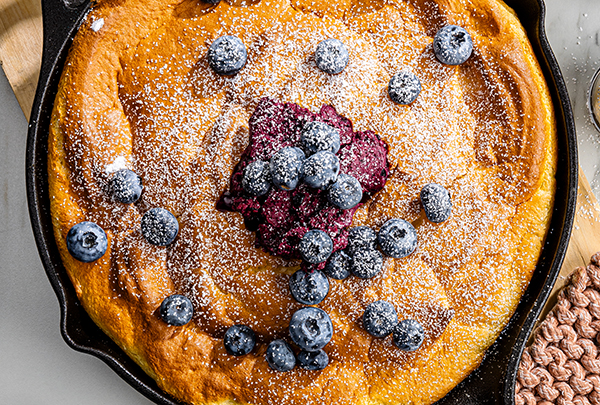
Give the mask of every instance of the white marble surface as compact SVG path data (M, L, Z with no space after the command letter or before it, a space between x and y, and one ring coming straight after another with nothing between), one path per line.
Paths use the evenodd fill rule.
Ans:
M53 291L46 277L38 256L30 226L26 202L24 163L27 123L3 74L0 75L0 324L0 404L23 405L41 404L82 405L94 404L129 405L142 405L151 403L123 381L101 361L91 356L72 351L62 340L59 329L59 308ZM591 76L600 65L600 0L547 0L547 28L548 36L562 69L572 99L577 125L581 165L596 194L600 198L600 138L588 117L586 99Z
M600 1L596 0L546 0L547 7L546 30L549 41L558 60L569 91L577 128L580 164L591 185L596 197L600 199L600 135L593 125L589 114L587 99L591 79L595 72L600 66Z

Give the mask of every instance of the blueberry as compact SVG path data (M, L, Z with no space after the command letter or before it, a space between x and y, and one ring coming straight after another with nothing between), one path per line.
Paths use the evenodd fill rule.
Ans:
M434 38L433 45L434 52L438 60L442 63L449 65L459 65L467 61L467 59L471 56L473 48L473 44L471 36L464 28L453 25L448 25L438 31Z
M328 151L335 154L340 150L340 134L338 129L319 121L314 121L306 124L302 130L301 139L301 143L303 148L307 154L312 154L321 151Z
M371 278L378 274L382 270L383 264L383 255L377 250L371 250L368 249L364 250L359 250L352 255L351 268L352 274L359 278L366 279Z
M122 169L114 173L109 183L109 187L114 198L118 201L125 204L130 204L136 202L141 196L143 189L142 181L141 177L134 172L128 169Z
M380 338L386 337L391 333L398 323L398 317L394 306L388 302L379 300L381 301L376 301L368 305L363 315L363 326L367 332L375 337Z
M400 349L406 351L415 351L421 346L424 340L424 329L418 321L411 319L406 319L399 322L393 331L393 343Z
M274 185L280 189L285 190L291 190L295 189L302 176L303 167L303 163L305 159L305 155L303 151L296 147L286 147L281 149L273 155L269 163L270 167L271 178Z
M338 39L331 38L320 42L317 47L315 53L315 61L318 68L328 74L337 74L343 71L348 64L349 54L346 46Z
M205 3L213 5L217 5L222 0L201 0Z
M425 185L421 191L420 196L421 202L427 218L430 222L438 223L446 221L451 214L452 204L449 192L445 187L435 183L432 183Z
M93 222L85 221L72 226L69 231L66 237L66 245L69 252L74 258L82 262L88 263L96 260L103 256L106 251L108 243L106 234L102 228Z
M144 237L150 244L158 246L165 246L171 243L177 236L179 229L179 225L177 220L174 215L165 209L161 208L153 208L144 214L141 221L141 230Z
M330 277L335 279L340 280L347 278L350 274L351 259L343 250L338 250L332 254L330 258L323 271L326 275Z
M357 226L349 229L348 238L348 242L347 249L350 255L360 250L375 250L377 247L377 233L371 228L367 226Z
M410 71L401 71L393 76L390 80L388 86L388 93L391 100L395 103L403 105L411 104L418 96L421 90L421 83L417 76Z
M290 291L295 300L303 304L310 305L315 305L321 302L325 298L328 293L330 288L328 279L319 271L314 271L310 273L300 269L291 276L289 280L289 285Z
M378 240L379 244L384 254L394 258L402 258L407 256L413 252L417 246L417 236L415 228L407 221L400 219L390 219L379 229Z
M234 325L227 330L224 337L224 346L228 353L235 356L242 356L251 352L255 345L255 333L251 328L245 325Z
M208 61L211 68L219 75L233 75L238 73L244 66L247 59L247 51L243 42L237 36L225 35L227 36L222 36L213 41L208 52Z
M306 307L299 310L294 313L290 322L289 329L290 336L296 345L302 349L308 351L316 351L323 348L331 339L333 334L333 328L332 323L327 313L320 308L312 307Z
M164 299L160 307L160 315L163 321L172 326L182 326L188 323L192 319L193 313L193 306L189 298L178 294L174 294Z
M278 339L269 343L265 355L267 362L271 368L277 371L287 372L293 369L296 364L296 359L294 354L288 343L280 339Z
M362 200L362 187L357 179L350 175L344 174L340 174L337 180L328 190L328 194L327 196L329 201L340 209L350 209L356 206Z
M307 351L303 350L298 353L297 360L300 366L301 367L308 370L315 371L321 370L325 368L329 363L329 359L327 353L321 349L317 351Z
M324 190L337 180L340 168L340 165L338 157L332 153L327 151L322 151L314 154L304 161L303 171L304 177L303 181L310 187Z
M328 259L332 252L333 248L333 242L327 233L320 230L310 230L303 235L298 248L303 259L304 260L309 263L314 264L320 263Z
M271 177L270 172L269 163L261 160L257 160L245 166L242 182L243 189L249 194L255 196L261 196L265 194L269 191L271 185L270 180Z

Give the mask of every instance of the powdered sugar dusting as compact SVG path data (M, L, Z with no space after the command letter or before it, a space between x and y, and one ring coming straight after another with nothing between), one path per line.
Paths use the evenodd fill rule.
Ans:
M110 174L122 169L126 169L128 166L128 162L125 156L120 156L116 158L114 162L110 164L105 167L105 173Z
M97 32L104 26L104 20L105 19L101 18L94 21L93 22L90 27L92 31Z
M462 67L441 66L430 46L435 31L447 21L446 10L432 2L418 8L408 0L366 11L348 12L343 20L300 11L281 0L264 0L253 5L232 6L225 2L206 12L184 2L174 8L174 14L162 16L154 29L125 40L118 58L98 52L77 74L88 75L94 103L68 101L66 125L72 129L64 146L70 173L70 188L88 217L109 231L111 246L111 274L115 297L122 298L146 316L144 328L158 328L151 313L165 296L176 291L191 298L196 312L181 353L161 348L178 333L147 348L159 368L181 355L194 372L195 386L206 388L198 402L226 397L257 404L355 404L367 397L386 403L436 397L449 378L477 364L481 351L501 329L526 284L544 234L544 220L530 217L526 209L530 196L519 184L527 175L527 156L518 154L533 142L533 124L521 112L517 81L487 49L487 33L473 32L475 55ZM269 369L260 353L271 339L286 337L289 318L301 305L292 299L287 284L289 275L298 269L301 262L272 256L255 247L255 235L245 228L240 214L216 210L216 201L229 188L231 175L248 144L250 118L262 96L298 104L314 113L328 103L353 122L356 131L374 131L389 145L390 177L382 190L356 212L353 224L378 228L390 218L405 218L417 228L419 244L413 255L403 259L384 258L383 270L373 279L331 280L331 292L319 306L329 314L335 327L333 340L325 348L332 363L318 375L302 370L278 374ZM402 353L387 340L372 339L359 324L366 305L380 299L392 303L401 317L413 317L424 325L427 337L421 350L411 354ZM248 49L248 64L234 77L219 76L209 68L205 53L213 40L222 35L237 35ZM166 208L176 216L181 230L175 242L166 248L147 245L139 232L140 215L154 207ZM130 206L117 205L105 192L109 174L126 165L142 177L145 189L140 201ZM452 196L453 212L448 222L433 225L424 218L417 195L424 184L432 182L445 186ZM238 322L250 326L259 336L259 349L235 364L223 351L221 337L226 328ZM343 72L332 76L317 69L312 52L321 40L338 37L349 48L350 62ZM408 68L419 77L424 88L411 106L395 105L386 94L390 76ZM116 31L97 37L110 45L121 34ZM469 25L468 18L450 13L454 23ZM531 228L540 233L521 241ZM70 94L68 100L84 100Z

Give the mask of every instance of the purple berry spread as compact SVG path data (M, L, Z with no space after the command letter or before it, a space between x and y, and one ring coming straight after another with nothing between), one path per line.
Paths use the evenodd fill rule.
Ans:
M292 103L283 103L263 97L249 121L249 143L232 175L229 191L225 192L217 207L221 209L240 212L244 218L247 228L256 232L256 243L267 252L288 259L299 259L298 244L303 235L309 230L316 229L326 232L333 240L333 252L345 248L347 243L347 230L357 209L372 195L383 188L390 172L387 158L388 146L373 131L354 132L351 121L339 115L332 106L324 105L317 114ZM362 202L350 209L342 210L328 201L326 190L312 188L301 182L294 190L282 190L272 186L266 195L253 196L244 191L242 184L245 166L257 160L269 161L278 150L290 146L301 147L301 134L305 124L312 121L320 121L339 130L341 147L336 154L340 162L340 173L349 174L359 180L363 190ZM320 269L326 265L324 261L311 268Z

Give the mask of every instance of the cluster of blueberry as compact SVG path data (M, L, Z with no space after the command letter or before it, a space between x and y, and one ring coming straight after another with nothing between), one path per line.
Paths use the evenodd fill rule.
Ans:
M336 154L340 148L340 135L337 129L322 122L314 121L306 124L302 131L301 138L301 148L293 146L284 147L275 153L268 162L261 160L256 160L245 166L242 181L242 186L247 193L254 196L261 196L266 194L272 185L282 190L294 190L298 185L302 181L310 187L322 190L327 190L327 198L332 204L341 209L350 209L356 206L362 199L362 187L357 179L351 175L340 173L340 163ZM310 258L304 259L311 263L321 262Z
M272 185L283 190L294 190L301 180L310 187L327 191L327 198L334 205L341 209L352 209L362 200L362 187L356 177L339 173L340 167L339 159L335 154L340 148L340 135L337 129L321 122L313 121L304 126L300 141L302 149L297 147L285 147L274 154L268 163L259 159L246 166L242 180L243 189L251 195L261 196L267 193ZM323 300L329 291L329 280L319 272L307 272L299 269L290 279L289 284L292 295L298 302L308 305L317 304ZM334 245L330 236L322 230L314 229L304 234L298 246L298 250L303 260L310 264L317 264L326 261L332 253Z
M329 292L329 281L325 275L335 279L342 280L352 275L364 279L372 278L380 272L383 266L383 254L395 258L402 258L411 254L417 246L417 234L413 225L403 219L389 219L376 233L372 228L365 226L359 226L351 228L348 233L348 242L345 249L336 251L332 254L333 246L331 239L324 231L314 230L307 232L301 240L299 247L303 259L311 263L319 263L329 259L322 273L318 271L308 272L302 269L294 273L289 280L289 286L291 294L298 302L309 305L315 305L321 302ZM430 183L423 187L420 197L425 214L429 221L439 223L447 220L451 213L452 204L449 192L442 186L434 183Z
M448 25L439 30L434 37L433 46L434 53L439 61L448 65L458 65L464 63L471 55L473 48L473 43L470 35L464 28L453 25ZM243 68L247 60L247 51L243 42L236 36L227 35L217 38L211 45L208 52L209 65L216 73L222 75L235 75ZM332 75L341 73L347 65L349 60L348 48L338 39L330 38L319 43L314 54L315 62L318 68L324 72ZM388 93L391 100L398 104L407 105L415 101L422 88L419 78L410 70L402 70L391 78L388 85Z
M331 339L333 335L333 328L331 320L324 310L314 307L306 307L294 312L289 325L289 337L301 349L297 354L285 340L279 339L270 342L265 353L265 357L270 367L277 371L290 371L297 365L308 370L321 370L329 364L329 358L323 348ZM376 301L368 305L363 315L363 326L368 333L377 338L384 338L391 334L394 345L404 351L413 351L418 349L424 341L424 329L418 321L411 319L399 320L394 306L387 301ZM187 297L180 295L173 295L166 298L160 306L160 315L165 322L174 326L183 326L192 319L193 313L192 303ZM226 351L230 354L236 356L248 355L254 349L256 342L256 337L254 331L246 325L234 325L227 330L223 340Z
M331 339L333 335L333 328L331 320L324 310L314 307L306 307L296 311L291 318L288 331L291 339L300 350L296 355L291 347L284 339L277 339L270 342L265 353L266 361L271 368L277 371L291 371L297 364L301 367L310 370L320 370L326 367L329 362L329 358L323 348ZM224 345L229 354L237 356L245 355L251 352L255 345L255 335L251 328L245 325L234 325L225 332Z
M415 351L420 347L424 340L425 333L423 328L419 322L413 319L398 320L397 312L392 304L386 301L375 301L367 306L362 319L365 330L373 336L377 338L384 338L391 334L393 343L400 349L404 351Z
M346 249L337 251L333 254L324 271L328 276L340 280L347 278L350 274L363 279L368 279L373 277L381 271L383 264L383 253L390 257L399 258L406 257L414 251L417 245L417 236L415 228L407 221L400 219L391 219L384 224L377 233L372 228L365 226L354 227L349 230L348 237L348 243ZM381 253L377 248L378 244L381 249Z
M377 249L378 244L383 253L391 257L398 258L406 257L414 251L417 245L417 236L415 228L407 221L400 219L391 219L384 224L377 234L372 228L365 226L352 227L349 231L347 248L334 252L323 271L328 277L342 280L352 274L360 278L372 278L381 271L383 263L382 253ZM413 351L420 347L424 339L424 330L418 321L411 319L399 320L395 309L392 304L384 301L375 301L367 307L363 316L363 328L376 338L384 338L392 333L394 343L400 350ZM320 271L308 272L300 269L289 278L289 286L291 294L298 302L308 305L317 305L328 295L330 285L327 277ZM438 223L447 220L451 213L452 206L449 192L441 185L431 183L423 187L420 196L425 215L432 222ZM304 259L312 263L325 261L331 253L333 244L325 232L314 230L306 233L300 244L300 250ZM267 359L273 369L286 371L295 365L292 349L284 341L278 340L271 343L267 352ZM319 347L319 351L312 351L299 344L292 334L293 323L290 323L290 334L295 343L304 349L297 358L301 366L308 368L305 363L309 358L314 363L312 367L328 363L327 354ZM309 307L303 310L317 310L317 308Z

